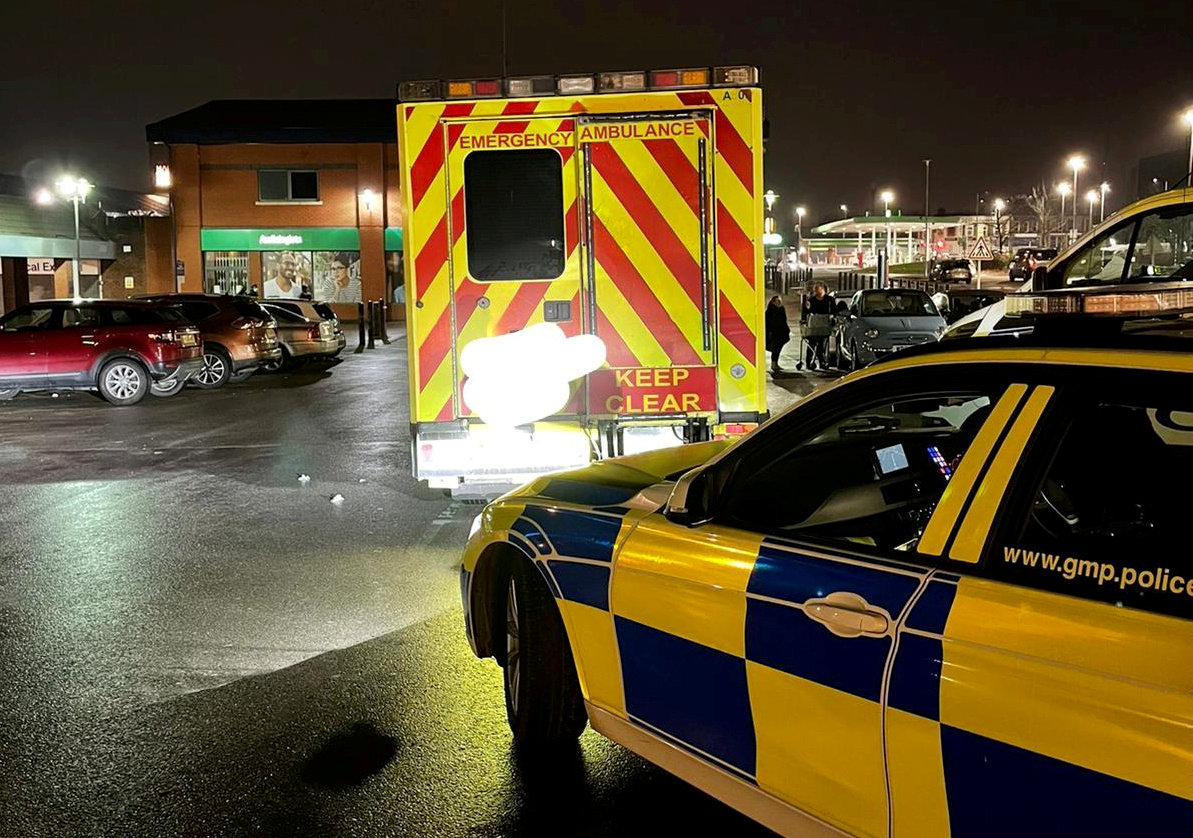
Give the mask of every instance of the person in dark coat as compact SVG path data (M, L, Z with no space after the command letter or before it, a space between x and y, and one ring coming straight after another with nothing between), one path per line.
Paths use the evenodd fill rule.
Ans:
M809 315L833 315L835 307L835 302L833 297L827 293L827 288L822 282L816 282L813 286L812 294L805 298L801 315L801 326L807 326ZM806 363L809 370L815 369L818 363L822 368L827 368L827 355L828 337L807 338L807 352Z
M788 323L786 310L780 297L776 294L770 300L765 313L765 342L767 351L771 353L772 365L772 372L781 372L778 362L780 352L790 339L790 327Z

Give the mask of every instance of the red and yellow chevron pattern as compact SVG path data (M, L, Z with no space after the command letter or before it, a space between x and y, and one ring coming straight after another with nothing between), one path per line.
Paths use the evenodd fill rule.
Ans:
M560 324L568 334L591 331L605 340L610 367L715 366L720 412L765 412L761 324L761 101L756 88L529 99L403 104L398 109L399 145L406 202L408 329L412 422L444 421L466 416L457 361L458 350L476 338L505 334L542 321L544 300L571 302L572 320ZM564 271L556 280L479 282L468 274L463 174L464 159L472 149L555 148L563 164ZM578 399L568 409L578 411L584 404ZM624 119L642 113L642 122Z

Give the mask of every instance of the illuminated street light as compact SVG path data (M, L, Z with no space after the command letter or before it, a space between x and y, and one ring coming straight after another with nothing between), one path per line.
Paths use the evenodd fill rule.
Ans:
M1100 199L1101 203L1100 210L1100 215L1099 222L1104 221L1105 213L1105 202L1107 193L1110 191L1110 187L1108 183L1104 182L1100 186Z
M172 185L172 177L169 165L165 164L156 164L154 167L154 185L157 190L169 190Z
M1063 220L1065 216L1065 198L1070 194L1071 190L1067 182L1063 182L1056 185L1056 190L1061 197L1060 215L1063 223Z
M769 188L763 196L768 212L772 210L775 203L779 195L771 190Z
M1182 116L1183 121L1190 127L1190 148L1187 172L1186 187L1193 186L1193 106L1186 110Z
M891 229L889 220L890 216L889 204L894 200L894 193L889 190L885 190L879 195L884 204L884 216L887 220L885 231L884 253L889 261L890 254L890 245Z
M55 183L56 190L63 198L72 202L74 210L75 254L72 262L74 291L73 297L76 301L81 299L81 245L79 211L79 203L85 203L87 194L92 190L92 184L84 178L72 176L62 176ZM46 187L35 192L35 201L40 205L48 205L53 202L53 195Z
M884 215L889 215L889 205L894 199L894 193L889 190L885 190L879 195L884 204Z
M1077 208L1076 197L1079 193L1078 186L1078 173L1085 168L1086 162L1084 157L1080 155L1073 155L1067 160L1066 164L1073 172L1073 176L1072 193L1074 197L1073 213L1073 231L1076 232L1077 220Z
M840 209L843 214L843 218L848 218L848 208L846 204L841 204Z
M1086 199L1089 205L1089 216L1088 220L1089 224L1089 229L1092 229L1093 223L1093 215L1094 207L1099 201L1099 191L1091 188L1086 194Z
M802 241L802 220L806 212L806 208L802 206L797 206L795 209L796 221L796 239L797 247Z

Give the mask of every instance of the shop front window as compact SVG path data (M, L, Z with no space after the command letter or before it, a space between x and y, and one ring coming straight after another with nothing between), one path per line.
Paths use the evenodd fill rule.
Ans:
M314 281L313 298L317 302L340 303L355 303L361 301L360 253L355 251L320 251L313 254Z
M204 252L204 292L215 294L250 294L249 257L247 252L239 251Z
M292 251L262 252L262 266L264 281L262 297L278 299L311 299L312 291L312 256L311 252Z

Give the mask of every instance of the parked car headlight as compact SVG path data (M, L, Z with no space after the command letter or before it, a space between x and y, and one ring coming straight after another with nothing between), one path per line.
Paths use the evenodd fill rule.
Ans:
M877 328L871 328L864 331L864 336L869 339L874 339L880 336L880 332Z

